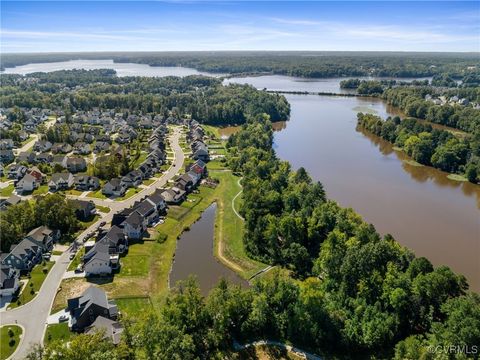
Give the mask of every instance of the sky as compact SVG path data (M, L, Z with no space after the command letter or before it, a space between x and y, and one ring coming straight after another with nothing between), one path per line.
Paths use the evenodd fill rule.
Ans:
M396 2L392 1L355 2L341 1L334 2L320 1L297 2L281 1L197 1L191 0L155 1L144 2L140 1L53 1L1 1L0 49L2 53L21 52L125 51L193 51L216 50L301 50L346 51L480 51L480 1L459 2L437 1Z

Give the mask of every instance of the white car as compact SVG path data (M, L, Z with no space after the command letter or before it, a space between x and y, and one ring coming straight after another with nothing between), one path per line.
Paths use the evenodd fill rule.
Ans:
M59 318L59 322L63 322L68 321L68 316L66 315L61 315Z

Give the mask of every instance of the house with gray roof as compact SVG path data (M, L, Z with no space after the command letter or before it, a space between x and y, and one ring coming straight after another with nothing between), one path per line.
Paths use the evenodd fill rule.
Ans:
M70 330L81 332L85 330L92 325L99 316L101 316L112 320L116 320L118 316L118 309L114 301L109 301L105 292L105 291L97 287L92 286L85 290L81 296L67 300L67 310L71 316L69 323Z
M20 284L19 279L20 274L18 270L11 266L3 265L3 263L0 267L0 296L3 297L9 296L13 296L18 289Z
M52 191L66 190L72 187L74 183L74 178L72 174L70 173L57 173L53 174L49 182L48 181L49 190Z
M123 331L124 330L122 326L118 321L112 320L103 316L98 316L94 322L87 329L86 327L85 333L90 334L94 334L99 332L103 333L105 338L111 341L115 345L119 345Z

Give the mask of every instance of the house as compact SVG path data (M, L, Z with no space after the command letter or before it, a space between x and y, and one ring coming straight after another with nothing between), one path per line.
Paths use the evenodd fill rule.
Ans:
M58 165L64 168L66 168L67 158L65 155L55 155L52 157L51 164L52 165Z
M14 154L12 150L10 149L8 150L0 150L0 162L5 163L9 163L13 161L14 159Z
M73 149L74 154L78 154L85 155L90 154L92 151L90 145L84 142L78 142L74 144L74 151Z
M208 172L206 164L201 160L197 160L196 162L191 165L187 167L187 171L194 171L195 173L200 175L200 177L203 177L208 175Z
M26 174L24 177L15 184L15 188L17 192L17 193L30 192L39 187L39 183L35 177L30 174Z
M117 226L123 228L124 221L128 218L129 215L135 211L136 206L138 206L138 203L135 203L132 207L128 208L124 208L124 209L114 214L111 223L112 226Z
M129 239L141 239L147 227L147 220L136 211L135 211L127 217L123 224L123 228L125 236Z
M23 272L27 272L31 270L37 263L39 263L42 257L42 247L27 238L25 238L16 245L12 245L10 251L3 261L5 265L13 267L13 268Z
M27 172L28 168L22 165L17 164L13 164L8 167L8 175L7 175L9 179L20 179L24 177Z
M82 332L92 325L99 316L107 318L107 319L116 320L118 315L118 310L115 302L109 301L104 290L93 286L91 286L86 290L85 290L81 296L67 300L67 310L70 314L69 326L72 331Z
M136 209L136 212L138 212L142 218L146 220L146 225L149 226L153 224L159 220L159 214L154 204L146 199L140 203Z
M134 170L132 171L131 171L121 178L121 182L125 188L136 187L140 185L142 183L143 179L142 174L140 171Z
M161 192L161 194L167 204L178 204L185 200L186 195L186 191L177 188L175 187L171 187L173 188L166 189Z
M119 178L114 178L107 182L102 189L102 194L106 195L107 196L122 196L126 193L126 188L122 182Z
M7 206L15 205L21 202L21 198L18 196L14 194L11 194L9 198L0 200L0 210L5 210L9 207Z
M103 152L101 151L106 152L109 150L110 146L111 145L107 142L101 141L97 141L94 146L94 152L96 153Z
M66 154L72 151L72 149L73 149L71 145L67 143L54 143L51 148L51 152L54 154Z
M48 153L41 153L43 154L36 155L36 157L35 161L38 163L48 164L53 162L53 155L52 155Z
M192 190L193 186L194 185L191 177L187 174L182 174L175 182L175 186L180 189L183 190L188 193L189 192Z
M52 143L47 140L39 140L34 144L33 149L34 151L39 152L45 152L50 151L53 145L52 144Z
M20 284L19 279L20 274L18 270L11 266L1 265L0 268L0 297L13 296L18 289Z
M118 345L121 339L121 335L123 332L123 328L121 324L117 321L112 320L107 318L103 316L98 316L94 322L87 329L86 327L85 333L90 334L94 334L99 332L103 333L105 338L112 341L113 345Z
M83 175L76 175L74 178L74 185L76 190L83 191L92 191L97 190L100 186L100 181L97 177L93 176Z
M196 160L201 160L205 162L208 162L209 160L209 155L207 146L205 144L201 143L193 150L192 158Z
M53 249L54 242L60 238L60 230L52 230L46 226L41 226L32 230L26 235L26 239L31 241L41 247L43 252L47 252Z
M70 173L56 173L52 175L51 179L48 183L49 189L51 191L55 191L64 190L68 189L72 187L74 183L74 178L72 174Z
M107 243L109 250L109 254L122 254L128 250L128 239L125 237L123 229L119 227L114 225L109 230L107 233L103 235L100 241Z
M35 166L27 170L27 173L33 176L36 180L39 185L43 183L45 179L45 175L36 167Z
M81 157L68 157L66 163L66 168L71 172L78 172L85 171L87 167L87 164L85 159Z
M167 207L165 200L161 194L161 191L157 190L145 199L154 205L157 212L161 213L165 212L165 211Z
M28 153L26 152L22 152L17 155L16 162L19 163L25 162L31 164L35 163L36 161L36 154L33 152Z
M14 145L14 143L12 139L1 139L0 142L0 150L9 150L13 149Z
M85 254L83 258L84 264L84 269L86 276L99 275L107 275L112 273L114 267L112 263L111 258L109 251L109 247L108 243L99 241Z
M75 211L76 217L80 220L87 220L92 218L96 213L95 205L93 201L77 200L71 200L70 202Z

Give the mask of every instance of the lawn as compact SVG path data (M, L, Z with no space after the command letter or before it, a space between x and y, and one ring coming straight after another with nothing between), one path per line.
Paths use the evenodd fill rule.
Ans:
M82 246L75 256L71 263L70 263L68 268L67 271L72 271L76 269L81 262L81 259L85 253L85 248L83 247Z
M61 255L64 253L61 251L57 250L53 250L52 255Z
M4 197L8 197L13 193L14 189L14 185L12 184L11 184L6 187L1 189L0 192L0 196Z
M41 185L36 189L34 190L32 194L35 195L39 195L48 193L49 189L48 185L46 184L42 185Z
M108 213L112 210L108 207L99 205L96 205L96 209L101 212L104 213Z
M67 321L63 323L53 324L49 324L46 329L44 341L46 346L47 345L55 341L61 340L63 342L67 342L70 338L74 336L75 334L69 330Z
M20 339L21 334L22 336L22 327L15 325L8 325L0 327L0 360L6 359L12 355L18 346ZM9 335L9 330L11 331Z
M91 220L87 221L79 221L82 231L86 229L94 223L100 219L100 217L99 215L95 215Z
M129 245L128 254L120 259L121 264L120 272L115 276L148 276L151 255L155 250L155 241L141 241L143 242L134 243Z
M12 302L9 306L9 309L18 307L18 306L26 304L34 298L40 289L43 283L54 263L53 261L45 262L45 266L41 263L35 266L30 273L30 277L25 285L22 289L20 295L16 298L14 298ZM44 268L47 269L47 272L43 272Z
M153 179L149 179L145 180L141 183L144 185L148 186L154 183L156 181Z
M222 161L218 160L213 160L209 162L208 163L207 167L209 171L214 170L218 170L225 169L225 165Z
M30 135L28 139L27 139L22 142L22 146L23 146L35 140L37 138L34 136Z
M67 190L63 192L67 195L72 195L79 196L84 192L82 191L77 190L73 189L69 189L71 190Z
M129 198L133 196L137 193L141 191L143 189L137 188L131 188L129 189L128 189L124 196L116 198L115 200L118 201L122 201Z
M168 208L167 221L169 217L170 218L178 221L179 220L185 216L189 211L189 207L183 206L183 203L182 206L179 206L173 205Z
M133 162L132 161L131 168L136 169L145 161L149 153L142 151L138 157Z
M107 199L107 197L103 194L101 189L94 192L90 192L88 195L87 193L87 197L89 197L101 199Z
M119 309L122 314L126 314L130 316L134 316L136 314L144 313L143 312L152 308L152 304L149 297L128 297L124 298L116 298L115 301Z

